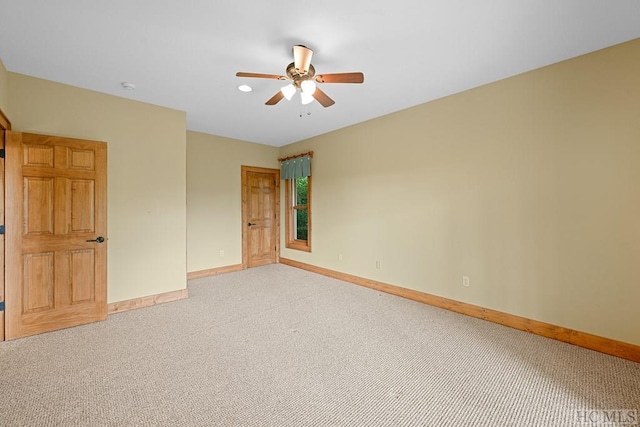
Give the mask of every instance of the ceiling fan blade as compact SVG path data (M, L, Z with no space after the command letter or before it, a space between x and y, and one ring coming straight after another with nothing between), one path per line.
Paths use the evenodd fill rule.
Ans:
M284 98L284 94L279 90L276 94L265 103L265 105L274 105Z
M341 73L325 74L317 75L315 78L316 81L320 83L364 83L364 74L361 72L351 72L349 73Z
M268 74L255 73L243 72L237 72L236 75L238 77L260 78L275 79L282 80L286 80L287 78L288 77L278 75Z
M312 96L324 107L329 107L334 104L336 102L332 99L325 93L320 89L316 88Z
M299 45L293 46L294 65L297 71L302 75L307 74L310 68L313 51L305 46Z

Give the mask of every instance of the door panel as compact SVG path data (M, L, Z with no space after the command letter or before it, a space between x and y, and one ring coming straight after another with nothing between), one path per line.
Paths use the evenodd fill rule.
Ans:
M278 262L279 234L279 170L275 169L256 168L243 166L242 171L243 203L243 267L254 267Z
M71 225L70 232L74 233L87 232L95 232L94 221L95 215L93 211L95 205L94 182L89 180L75 180L68 182L70 189L70 209L67 210L68 212L67 224Z
M10 339L106 319L106 244L94 241L99 236L106 236L106 143L15 132L8 132L6 153L7 243L6 276L6 338Z
M23 313L28 314L40 311L49 310L54 307L54 252L46 253L33 253L24 255L23 260L23 279L22 306Z
M24 177L24 235L31 235L53 234L53 218L54 178Z
M75 250L70 252L70 264L71 292L71 304L89 302L93 300L95 287L95 278L92 272L95 271L95 252L91 249L85 249L81 250Z

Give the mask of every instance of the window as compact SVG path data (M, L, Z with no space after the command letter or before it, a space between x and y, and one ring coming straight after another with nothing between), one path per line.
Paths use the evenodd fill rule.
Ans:
M277 159L281 162L281 179L285 180L285 245L288 248L311 252L311 189L312 185L311 170L311 160L313 156L313 151L305 153Z
M311 195L311 176L286 179L285 189L286 195L286 229L285 233L286 241L286 247L311 252L310 240L311 236L311 211L310 207Z

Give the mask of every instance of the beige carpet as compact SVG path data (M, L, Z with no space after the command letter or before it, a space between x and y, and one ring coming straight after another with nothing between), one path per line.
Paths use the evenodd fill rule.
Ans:
M608 356L281 265L273 265L189 282L190 299L110 316L107 321L0 344L0 426L591 426L601 424L581 423L575 412L626 409L640 411L640 364Z

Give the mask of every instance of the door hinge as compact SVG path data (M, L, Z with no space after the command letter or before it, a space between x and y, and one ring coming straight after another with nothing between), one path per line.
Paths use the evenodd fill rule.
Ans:
M5 311L5 303L4 301L0 301L0 311Z
M0 150L0 158L5 158L5 149L3 148L1 149Z
M0 235L4 235L5 233L5 225L0 225Z

